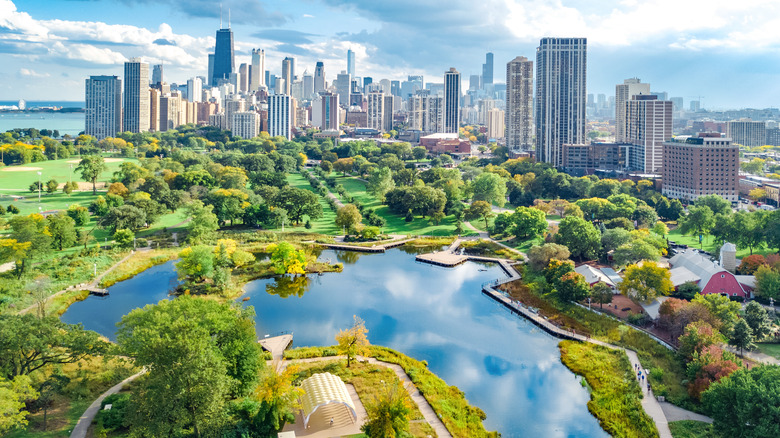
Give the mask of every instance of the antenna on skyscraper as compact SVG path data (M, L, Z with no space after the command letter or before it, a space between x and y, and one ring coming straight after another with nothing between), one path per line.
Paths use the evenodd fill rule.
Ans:
M228 25L228 28L230 28L230 13L231 11L229 7Z
M220 5L220 29L223 28L223 6L221 2Z

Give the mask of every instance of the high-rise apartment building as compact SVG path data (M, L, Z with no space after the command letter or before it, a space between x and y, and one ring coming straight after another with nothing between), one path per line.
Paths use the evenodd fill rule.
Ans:
M292 130L295 114L293 99L290 95L272 95L268 97L268 131L271 137L280 136L284 137L290 141L292 137Z
M195 77L187 80L187 97L190 102L200 102L202 99L202 81L200 77Z
M282 78L284 81L284 85L282 93L288 95L292 95L292 86L294 78L294 59L290 57L285 57L282 62Z
M321 92L312 104L312 125L323 130L334 130L339 129L339 98L338 94L329 92Z
M367 127L376 129L382 132L387 132L393 129L393 96L385 94L380 91L374 91L367 94Z
M151 83L153 86L157 86L160 84L164 82L163 73L163 65L161 64L157 64L153 66Z
M122 91L120 79L116 76L90 76L85 82L85 133L94 137L99 140L108 137L114 137L117 133L122 131L121 118Z
M169 93L171 94L161 96L160 99L159 111L160 117L160 131L165 131L176 128L178 126L183 123L181 115L182 101L178 93Z
M312 99L314 92L314 80L313 76L306 71L304 71L303 78L303 99L307 100Z
M249 64L243 63L239 66L238 73L239 73L238 80L237 88L239 92L246 93L249 91L249 85L250 75L249 71L250 69Z
M155 132L160 131L160 98L162 94L160 89L155 88L149 88L150 102L150 123L149 132Z
M537 49L536 72L536 101L534 122L536 127L536 161L551 163L555 166L562 166L561 149L563 144L584 144L586 140L585 132L586 120L586 90L587 42L586 38L542 38Z
M265 57L264 50L258 49L253 49L251 57L250 87L250 92L255 92L263 86L265 86Z
M533 62L525 57L519 56L507 63L506 77L505 134L507 149L514 151L530 151L533 147Z
M741 120L739 121L730 121L727 125L727 136L731 138L734 143L739 145L752 147L757 146L762 146L766 144L766 124L762 121Z
M494 59L494 55L491 51L486 54L486 60L482 68L482 83L483 87L494 84L493 83Z
M229 28L216 30L216 43L215 47L213 71L210 81L212 86L218 86L221 81L230 79L230 74L235 72L234 45L232 29Z
M504 137L506 131L505 128L505 112L497 108L493 108L487 112L486 124L487 126L487 135L488 139L500 139Z
M325 82L325 75L324 64L321 60L316 63L313 81L314 83L314 93L316 94L322 92L326 90Z
M470 75L469 80L469 91L476 91L480 89L481 76L479 75Z
M631 100L634 95L650 95L650 84L646 83L641 83L640 79L635 77L624 80L623 84L616 85L615 102L616 138L616 142L623 142L627 141L627 102Z
M149 131L149 122L150 118L149 111L149 64L143 62L138 58L134 58L124 64L124 94L123 117L123 130L136 133Z
M739 147L731 142L730 138L721 137L718 133L708 133L695 136L678 136L664 143L662 172L663 182L662 194L667 197L680 199L688 201L694 201L702 196L716 194L731 202L738 202L739 174Z
M351 77L346 71L342 71L342 72L338 74L335 85L337 93L338 93L340 102L345 105L348 105L350 92L351 82Z
M444 133L459 133L460 117L461 79L460 74L453 66L444 74Z
M355 53L350 49L348 49L347 54L347 73L352 77L356 76L355 75Z
M207 72L206 81L207 85L212 86L212 87L217 86L217 85L212 82L213 77L214 67L215 56L213 53L209 53L208 56L208 68Z
M656 95L649 94L635 94L625 104L626 133L624 142L632 143L628 158L628 164L631 169L645 173L660 173L663 162L663 143L672 138L672 121L673 105L671 101L665 100L658 100Z
M231 121L231 131L232 135L245 139L250 139L255 137L259 134L260 120L260 115L254 111L240 111L232 114ZM281 96L285 98L290 96ZM270 98L275 96L268 96Z

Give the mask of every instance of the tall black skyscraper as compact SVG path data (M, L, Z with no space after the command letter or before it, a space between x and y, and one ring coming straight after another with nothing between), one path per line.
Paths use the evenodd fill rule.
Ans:
M219 29L216 33L216 43L214 57L214 62L212 76L210 80L211 85L215 86L219 84L221 80L228 80L231 73L235 72L234 49L232 30L228 27L227 29Z
M483 87L486 85L493 85L494 54L491 51L486 54L486 61L482 67L482 79Z

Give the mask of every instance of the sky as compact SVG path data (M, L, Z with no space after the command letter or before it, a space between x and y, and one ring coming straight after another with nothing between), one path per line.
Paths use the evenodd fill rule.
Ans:
M615 85L633 76L651 84L652 91L662 91L689 100L700 100L707 109L778 107L780 96L780 0L296 0L222 0L223 25L233 29L237 64L249 63L252 48L265 49L267 70L281 76L281 60L288 55L296 59L296 74L314 70L315 61L323 60L329 82L346 66L346 50L356 51L356 75L379 79L404 80L408 74L422 74L427 82L442 82L444 72L453 66L461 72L466 88L469 75L480 74L486 51L495 53L494 82L504 82L505 63L519 55L535 60L535 51L541 37L586 37L588 41L588 93L614 95ZM208 53L213 50L215 33L220 25L220 2L216 0L0 0L0 100L84 100L84 80L91 75L122 75L124 61L141 56L146 62L165 64L165 82L182 83L196 75L206 76Z

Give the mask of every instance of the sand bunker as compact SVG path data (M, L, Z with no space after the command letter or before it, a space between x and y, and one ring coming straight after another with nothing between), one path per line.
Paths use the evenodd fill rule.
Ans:
M10 167L5 167L1 169L0 170L8 172L14 172L31 171L35 171L42 170L42 168L38 167L15 166L14 166L8 166Z
M107 163L120 162L125 160L121 158L120 158L104 158L104 161ZM76 164L80 163L81 160L77 159L75 160L70 160L66 162L68 163L72 163Z

